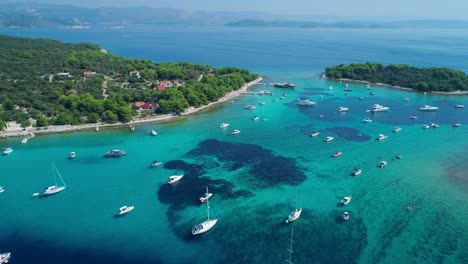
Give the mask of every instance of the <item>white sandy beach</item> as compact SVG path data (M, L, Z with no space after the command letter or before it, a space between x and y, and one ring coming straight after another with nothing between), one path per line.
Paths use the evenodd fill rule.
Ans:
M127 123L99 124L99 128L121 127L139 124L156 122L169 120L192 114L207 109L213 105L231 100L234 98L247 92L248 89L262 81L264 77L260 77L255 80L247 83L239 89L229 93L215 102L210 103L197 108L193 107L188 108L184 113L178 114L170 114L158 115L142 118L135 118L131 122ZM0 137L29 137L32 135L39 135L70 132L84 130L95 130L97 125L95 124L86 124L82 125L78 125L74 126L72 125L50 126L46 129L37 130L35 127L29 127L25 129L18 126L12 126L0 132Z

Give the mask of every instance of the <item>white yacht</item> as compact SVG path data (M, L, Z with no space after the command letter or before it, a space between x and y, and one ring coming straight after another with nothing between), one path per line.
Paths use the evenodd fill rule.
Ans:
M401 128L399 127L395 127L392 131L396 133L397 132L401 131Z
M252 120L255 121L259 120L259 116L256 116L252 117Z
M337 157L341 155L343 153L339 151L335 151L332 155L333 157Z
M290 223L298 219L300 216L302 212L302 208L297 208L289 214L287 219L285 221L286 223Z
M329 142L335 139L333 138L335 137L327 136L325 140L325 142Z
M226 128L231 124L227 123L223 123L218 127L222 128Z
M460 104L456 104L455 107L455 108L460 109L464 108L464 105Z
M343 220L347 221L349 218L349 213L348 212L344 212L342 217L343 219Z
M345 112L349 111L349 108L343 107L339 107L338 110L338 112Z
M28 142L28 138L24 138L23 140L22 138L21 144L24 144Z
M74 159L76 157L76 153L75 152L71 152L69 157L70 159Z
M204 203L205 202L206 202L211 198L213 194L211 193L209 193L208 188L207 186L206 189L206 194L205 192L204 196L200 197L200 202Z
M153 161L150 166L152 168L157 167L162 164L160 161Z
M229 135L235 135L240 134L240 130L234 129L236 130L232 130L232 131L227 134Z
M328 90L329 88L329 90L333 90L333 86L329 86Z
M133 210L134 208L134 206L123 206L119 208L119 213L117 214L122 215L123 215Z
M353 177L354 176L357 176L361 174L362 172L362 170L357 168L352 172Z
M421 107L420 106L419 110L424 111L436 111L440 108L433 106L425 105Z
M432 128L437 128L438 126L439 125L435 123L431 123L429 126Z
M3 149L3 154L5 155L9 155L13 150L13 148L9 148L11 147L7 148L3 148L2 151Z
M352 199L352 196L347 196L343 198L340 203L341 205L345 205L349 204Z
M1 253L0 256L0 264L9 263L9 261L11 257L11 253L9 252L5 253Z
M424 130L425 129L427 129L431 128L431 126L426 124L427 125L423 125Z
M385 112L389 110L389 107L383 106L378 104L374 104L374 105L370 111L373 112Z
M173 184L180 181L183 177L185 175L181 174L183 175L174 175L170 176L168 182L166 183L170 184Z
M155 130L151 130L147 132L149 133L148 134L152 136L157 136L158 134Z
M388 137L382 134L379 134L377 138L377 140L381 141L382 140L386 139Z
M453 126L451 127L460 127L460 123L455 123L451 125Z
M381 161L379 164L379 168L382 168L386 166L387 164L387 162L385 161Z
M415 120L419 118L416 116L413 116L409 117L413 120Z
M364 120L363 118L363 123L371 123L372 121L373 120L369 118L365 118Z
M253 105L247 105L243 108L246 109L252 110L257 108Z
M311 137L315 137L319 135L320 133L317 131L315 131L310 134Z
M0 188L0 193L3 193L5 190L1 185Z
M54 164L52 164L54 177L55 179L55 185L50 186L45 188L42 194L44 196L56 194L66 189L66 185L60 173ZM61 186L58 185L57 178L59 178L62 184Z
M301 106L312 106L316 105L316 103L308 99L303 98L299 98L296 103L296 105Z
M202 234L208 231L215 226L218 220L219 219L210 219L210 212L209 199L206 200L207 204L207 220L199 224L193 226L192 229L192 235L197 235Z

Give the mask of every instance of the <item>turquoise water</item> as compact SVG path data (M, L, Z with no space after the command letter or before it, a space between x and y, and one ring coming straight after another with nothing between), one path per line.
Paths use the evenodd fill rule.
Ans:
M342 84L319 79L320 70L329 65L366 60L415 64L419 66L446 66L468 71L468 35L466 31L438 31L253 29L136 27L118 31L96 29L76 31L61 29L0 29L0 33L25 36L51 37L67 41L86 41L98 43L119 55L133 57L148 57L157 61L168 60L243 66L262 73L268 81L291 81L299 85L294 91L261 86L252 90L271 89L275 96L246 95L201 113L175 121L138 126L134 132L120 129L36 137L23 145L16 139L1 140L1 144L16 149L8 156L0 157L0 184L7 190L1 194L0 251L13 251L15 263L280 263L288 257L290 227L294 226L294 261L298 263L462 263L468 262L466 212L467 189L468 119L467 110L455 110L455 103L468 104L468 97L426 95L374 86L372 97L364 85L349 84L354 91L345 96ZM219 219L218 224L206 235L191 237L191 226L206 219L206 207L198 202L207 184L214 195L210 202L212 216ZM67 184L67 190L55 196L40 199L30 196L53 183L52 162L57 166ZM284 219L296 206L304 208L301 218L291 225L283 224ZM103 154L114 147L125 150L127 155L119 159L104 159ZM300 96L307 96L318 103L315 107L297 107L293 102ZM163 184L171 174L185 172L183 180L173 187ZM364 111L377 103L389 106L391 112L371 114ZM121 205L135 205L135 210L124 217L113 217ZM424 114L417 109L424 104L440 106L440 111ZM353 195L353 201L344 208L337 205L346 195ZM437 122L440 128L424 130L422 124ZM164 163L158 168L148 168L153 159ZM340 219L345 209L351 213L347 223ZM241 129L241 135L226 136L231 129ZM364 171L354 178L350 174L357 166ZM338 106L350 107L349 113L337 113ZM152 138L145 133L151 128L160 134ZM75 160L67 160L70 150L78 153ZM374 140L381 133L389 136L382 142ZM243 110L246 104L256 104L256 110ZM223 122L231 123L225 131L217 127ZM376 168L381 160L389 161L385 168ZM327 144L322 140L328 135L336 138ZM334 151L344 152L339 158L330 157ZM364 117L371 117L375 122L362 124ZM317 138L308 137L312 131L321 131ZM396 125L403 128L399 133L390 132ZM450 127L453 122L462 123L460 128ZM286 99L275 102L283 93L287 93ZM259 121L250 120L253 115L261 116ZM411 97L411 102L402 102L403 97ZM411 114L420 117L415 121L410 119ZM393 158L399 153L404 157L400 160ZM277 41L277 35L288 36Z

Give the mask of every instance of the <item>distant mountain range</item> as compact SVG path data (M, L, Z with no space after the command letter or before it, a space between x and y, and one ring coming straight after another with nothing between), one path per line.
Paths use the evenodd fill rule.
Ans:
M223 12L201 11L186 11L177 9L144 7L118 8L86 8L68 5L59 5L28 3L11 3L9 4L0 4L0 27L46 27L51 26L55 27L92 26L96 25L113 26L123 26L131 24L178 24L201 25L211 25L237 27L277 27L310 28L322 27L327 28L468 28L468 21L446 20L416 20L389 22L363 21L354 21L324 22L318 17L313 17L321 22L294 20L294 17L256 12ZM276 20L279 16L283 20Z

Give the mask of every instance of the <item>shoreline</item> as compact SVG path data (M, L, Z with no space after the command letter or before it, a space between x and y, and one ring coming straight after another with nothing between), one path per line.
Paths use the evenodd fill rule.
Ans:
M48 126L48 129L38 130L34 127L30 127L25 129L21 128L11 129L10 131L6 130L0 132L0 138L15 137L27 137L29 138L35 135L39 135L56 134L73 132L77 131L96 130L97 127L102 128L112 128L129 127L135 125L142 124L165 121L174 120L205 110L217 104L225 102L246 93L248 89L256 85L264 79L261 76L256 79L248 83L246 83L239 89L230 92L215 102L211 102L207 105L203 105L197 108L193 107L189 107L185 112L178 114L173 113L153 116L142 118L136 118L127 123L99 124L68 125L53 126Z
M416 92L421 92L411 88L406 87L391 85L392 84L380 83L375 83L368 81L362 80L358 80L343 78L336 79L334 78L328 78L324 72L320 76L321 78L334 81L341 81L357 83L374 85L377 86L392 88L402 90ZM435 91L428 91L428 93L436 94L441 95L468 95L468 91L464 91L459 90L451 92Z

